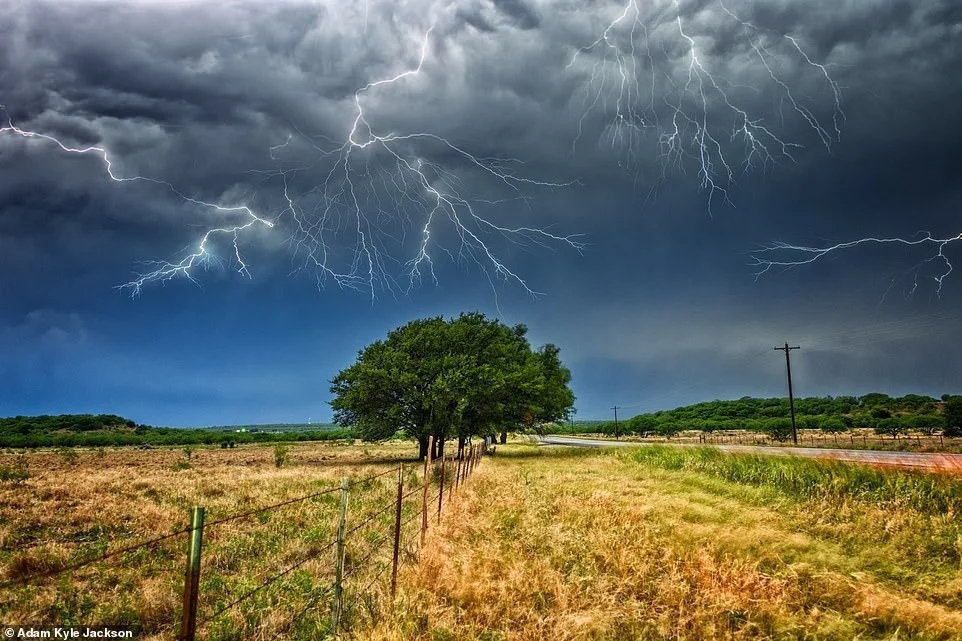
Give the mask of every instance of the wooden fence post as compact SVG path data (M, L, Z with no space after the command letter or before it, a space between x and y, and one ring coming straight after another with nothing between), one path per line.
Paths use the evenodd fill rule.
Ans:
M195 506L192 511L188 545L187 566L185 576L182 617L180 637L183 641L193 641L196 629L196 617L200 572L205 508Z
M403 479L402 466L398 465L398 471L397 494L396 500L394 542L393 551L393 561L391 587L391 595L393 600L396 594L397 576L398 568L402 509L403 491Z
M440 469L441 471L440 475L437 517L437 522L440 523L441 517L445 482L446 462L446 456L442 454Z
M455 482L455 488L460 487L461 482L462 460L463 457L461 452L459 451L457 458L457 468Z
M422 548L424 547L426 534L428 525L428 492L430 484L430 478L432 454L433 436L429 436L427 455L425 459L424 470L423 490L422 503L422 522L420 543Z
M334 602L332 622L332 634L337 635L343 608L343 577L345 554L346 523L349 494L349 481L347 477L342 477L341 484L341 499L337 533Z

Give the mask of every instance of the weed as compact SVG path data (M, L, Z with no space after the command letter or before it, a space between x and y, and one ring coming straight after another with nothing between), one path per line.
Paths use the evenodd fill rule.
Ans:
M281 444L274 445L274 459L275 467L280 468L288 461L288 458L290 449L288 446Z
M67 447L59 447L54 451L66 462L70 463L74 463L79 459L79 455L75 449Z

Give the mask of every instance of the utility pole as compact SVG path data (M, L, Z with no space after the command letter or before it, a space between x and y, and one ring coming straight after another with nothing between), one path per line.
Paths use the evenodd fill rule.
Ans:
M786 342L783 347L774 347L774 350L781 350L785 352L789 395L792 430L793 442L796 446L798 442L794 408L792 382L790 362L790 351L793 350L800 349L800 346L789 346L787 342Z
M616 405L611 408L614 412L614 422L615 426L614 429L616 438L620 437L618 426L618 420L617 411L620 407Z

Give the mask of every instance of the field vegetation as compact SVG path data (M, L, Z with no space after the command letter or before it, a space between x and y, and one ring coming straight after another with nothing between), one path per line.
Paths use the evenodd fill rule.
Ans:
M7 468L28 470L27 478L0 478L0 619L12 623L126 623L140 626L145 639L173 639L180 615L185 543L184 535L46 580L17 583L26 578L185 528L191 505L206 505L209 523L247 512L251 516L223 522L205 529L198 639L322 639L330 629L331 541L336 526L337 494L329 491L345 475L353 479L349 526L375 516L348 537L348 568L357 567L348 584L344 637L388 641L700 639L864 639L953 641L962 637L962 481L954 478L808 460L727 454L712 449L663 446L593 450L539 446L519 440L500 447L457 493L418 551L419 493L405 503L401 570L396 600L390 599L390 546L368 557L390 529L391 513L376 513L394 497L396 464L406 464L405 487L418 488L420 464L411 443L351 444L345 442L142 450L128 448L1 455ZM235 607L217 613L290 566L295 568ZM256 509L315 494L312 498L261 512Z
M811 461L726 454L710 450L653 446L602 451L517 444L504 447L479 471L459 507L465 516L444 521L422 563L406 572L394 614L379 621L364 637L378 640L559 639L821 639L962 640L962 523L962 483L955 479Z
M342 442L248 446L229 449L197 447L146 451L128 448L72 452L70 458L53 450L1 456L7 468L29 471L24 477L0 479L0 618L4 623L59 624L113 623L139 626L145 639L173 639L180 619L189 510L194 504L207 507L198 615L204 623L198 630L198 639L317 638L329 630L335 535L341 477L352 479L348 525L354 529L347 538L346 570L348 574L345 620L347 630L365 620L386 587L384 569L390 565L391 545L370 552L394 526L394 510L375 513L385 505L394 505L398 463L405 464L405 485L414 488L420 483L420 469L410 444L393 443L362 447ZM126 552L73 571L58 573L63 568L172 533L178 534L155 545ZM412 519L402 538L402 561L415 560L419 519ZM217 612L291 566L292 570L223 613ZM420 512L420 494L405 499L403 511L406 521ZM258 512L252 510L312 495L309 499ZM247 517L216 523L225 518L247 513ZM362 482L357 480L386 472L385 476Z

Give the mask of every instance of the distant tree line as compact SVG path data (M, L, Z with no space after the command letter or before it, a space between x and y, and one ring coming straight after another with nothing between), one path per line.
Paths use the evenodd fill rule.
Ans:
M130 419L108 414L95 415L82 414L78 415L64 415L20 416L0 419L0 447L6 448L139 446L207 445L256 443L286 441L304 441L333 440L353 437L351 431L343 429L331 429L281 433L258 431L239 432L155 427L138 424Z
M828 433L840 433L855 428L874 428L877 433L893 436L910 431L918 431L928 434L940 432L947 436L962 436L962 396L945 394L940 399L914 394L897 397L872 392L863 396L815 397L795 399L796 423L799 429L818 429ZM553 433L588 433L654 435L669 437L688 430L696 430L708 433L731 430L745 430L769 434L777 439L789 438L791 433L790 408L788 398L758 398L745 397L735 400L705 402L669 410L643 414L619 422L607 421L602 423L570 426L560 424L550 428Z

